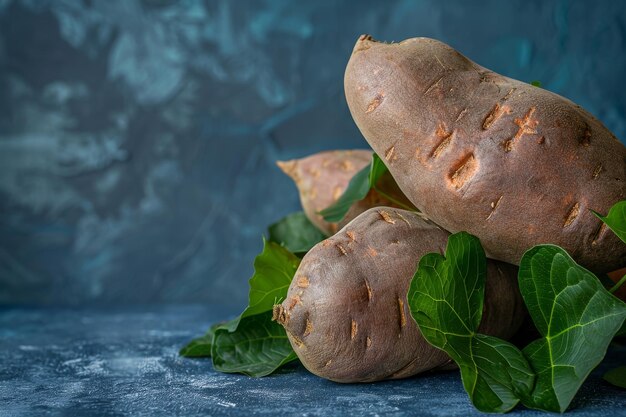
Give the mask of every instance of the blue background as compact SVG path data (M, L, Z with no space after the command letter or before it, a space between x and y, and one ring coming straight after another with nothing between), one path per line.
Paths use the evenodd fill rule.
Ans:
M156 1L0 0L0 304L62 305L202 302L242 307L247 297L247 282L266 225L299 208L295 186L275 166L275 160L301 156L324 149L367 147L349 114L343 95L343 72L355 40L363 32L388 41L423 35L445 41L485 67L524 81L541 80L543 87L568 97L598 116L622 141L626 136L626 2L618 1L364 1Z

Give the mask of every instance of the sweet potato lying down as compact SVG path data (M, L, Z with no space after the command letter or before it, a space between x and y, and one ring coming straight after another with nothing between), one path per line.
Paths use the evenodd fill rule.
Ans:
M384 44L364 35L357 41L345 73L345 93L353 118L370 145L383 159L406 196L427 216L450 232L466 231L478 236L489 257L517 264L527 249L539 243L554 243L566 249L578 263L596 272L611 271L626 264L626 247L590 210L606 214L612 205L626 197L626 149L611 132L589 113L569 100L543 89L499 75L474 63L447 45L433 39L413 38L394 44Z
M445 252L449 234L414 212L385 207L376 207L368 210L353 220L335 235L315 246L304 257L294 277L285 300L274 308L274 318L284 326L294 350L306 368L316 375L339 382L365 382L406 377L447 365L451 362L446 354L426 342L410 314L407 299L408 289L421 257L428 252ZM517 288L516 267L500 262L488 261L484 314L480 332L508 339L519 327L524 315L524 308Z
M372 152L368 150L347 150L345 151L327 151L314 154L304 158L277 162L278 167L294 180L299 192L302 207L309 220L323 232L329 235L334 233L341 227L369 208L377 206L395 206L392 202L379 194L375 190L371 190L364 199L354 204L340 223L327 223L318 212L330 206L338 200L346 189L350 181L356 173L364 168L371 162ZM392 176L388 172L380 179L380 184L390 196L408 206L413 206L399 189Z

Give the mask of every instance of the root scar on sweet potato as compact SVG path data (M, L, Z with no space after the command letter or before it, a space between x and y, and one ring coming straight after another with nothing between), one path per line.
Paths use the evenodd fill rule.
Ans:
M385 160L388 162L392 162L395 158L394 152L395 150L395 146L392 146L386 150L385 155Z
M398 298L398 305L400 321L399 322L401 328L406 326L406 317L404 307L404 301L400 298Z
M453 137L453 131L447 132L443 123L440 123L437 128L436 133L435 131L436 136L441 140L432 151L431 154L431 158L437 158L447 149L451 142Z
M300 295L296 294L294 295L293 295L289 302L289 304L288 311L293 310L294 307L299 304L303 304L302 303Z
M309 286L310 282L307 276L301 276L299 277L298 277L296 282L298 287L302 288L306 288Z
M505 101L509 99L513 93L517 88L514 87L513 89L512 87L502 99L502 101Z
M439 85L439 84L444 77L445 76L442 76L440 77L428 87L424 93L424 95L426 95L432 90Z
M384 94L380 91L369 104L365 112L367 114L372 112L378 108L383 101L384 99Z
M514 137L512 138L514 141L519 139L525 134L536 134L537 132L536 128L539 123L540 122L536 119L531 118L537 109L535 107L531 107L528 111L523 118L515 118L514 122L519 128Z
M350 160L348 159L344 159L341 163L341 167L343 171L348 172L352 172L356 170L355 167L354 163Z
M487 130L504 114L511 114L511 108L505 105L502 106L498 103L496 103L493 108L491 112L487 115L483 123L482 128L483 130Z
M600 224L595 233L591 241L591 245L593 246L597 245L598 242L602 237L607 229L606 223L602 222L600 222Z
M307 318L306 321L306 325L305 330L303 334L303 336L307 336L310 335L313 330L313 327L311 322L309 318Z
M298 337L292 333L289 333L288 331L289 336L291 336L290 340L292 340L298 348L300 348L304 346L304 342Z
M577 201L570 209L567 214L564 221L563 228L565 228L571 225L578 216L580 212L580 205Z
M369 283L365 277L364 282L367 292L368 297L368 301L371 301L372 297L372 289Z
M395 220L391 217L387 211L383 210L378 210L378 212L381 218L386 222L390 224L395 224Z
M411 224L402 214L398 213L396 213L401 220L405 222L408 226L411 226Z
M601 163L594 168L592 176L593 179L596 179L602 171L603 169L603 167Z
M496 210L501 201L503 197L504 196L500 196L497 200L491 202L490 206L491 208L491 210L486 220L489 220Z
M449 180L452 186L457 190L463 187L476 173L479 167L479 164L473 153L467 155L453 168L449 177Z
M289 317L285 309L282 304L278 304L273 306L272 315L272 320L277 322L282 325L286 325Z
M468 110L469 109L465 108L460 112L455 120L455 122L458 122L467 114Z

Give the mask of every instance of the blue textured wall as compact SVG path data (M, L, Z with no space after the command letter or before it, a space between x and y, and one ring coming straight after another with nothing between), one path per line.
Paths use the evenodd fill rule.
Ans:
M527 0L480 2L458 1L276 1L0 0L0 303L62 304L201 301L222 302L229 295L238 306L244 303L253 257L260 248L264 226L298 207L296 192L289 180L275 168L274 161L324 149L366 147L349 115L342 91L343 70L357 36L364 32L386 41L425 35L443 40L486 67L521 80L541 80L544 87L572 99L599 117L619 138L626 139L626 2L597 0L576 2Z

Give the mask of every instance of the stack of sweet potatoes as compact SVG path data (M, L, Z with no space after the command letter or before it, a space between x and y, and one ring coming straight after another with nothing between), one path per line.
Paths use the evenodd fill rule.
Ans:
M507 339L517 331L526 313L517 288L517 266L525 251L537 244L550 243L561 246L581 265L599 274L626 266L626 246L591 212L607 213L613 204L626 198L626 147L594 117L575 103L546 90L496 74L480 66L441 42L420 37L393 44L380 43L365 35L358 39L345 73L345 94L354 120L373 150L382 158L391 175L384 179L393 198L370 191L366 198L355 204L339 224L325 222L318 212L340 198L353 175L369 163L371 151L332 151L279 164L297 184L305 213L319 229L333 236L319 243L305 255L293 279L287 297L274 311L275 319L283 325L300 360L312 373L341 383L407 377L428 370L450 366L448 355L425 342L408 310L407 291L421 255L444 251L449 234L464 230L478 237L489 259L482 332Z

